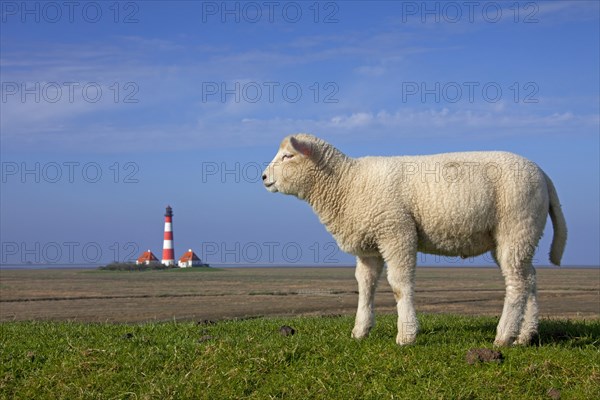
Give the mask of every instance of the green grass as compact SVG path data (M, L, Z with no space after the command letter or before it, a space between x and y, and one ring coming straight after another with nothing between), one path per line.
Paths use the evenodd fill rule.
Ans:
M317 317L271 318L221 322L211 325L191 323L89 324L62 322L17 322L0 324L0 397L4 399L263 399L277 398L294 399L387 399L395 398L494 399L553 398L547 393L551 388L559 391L562 399L600 399L600 321L542 321L540 338L535 346L500 349L505 357L504 363L466 364L465 355L470 348L491 347L497 320L493 318L478 318L442 315L420 315L422 330L415 345L404 347L395 346L395 317L388 315L379 317L377 326L366 340L356 341L349 337L353 322L351 317ZM296 329L296 335L284 337L277 332L280 325L290 325Z

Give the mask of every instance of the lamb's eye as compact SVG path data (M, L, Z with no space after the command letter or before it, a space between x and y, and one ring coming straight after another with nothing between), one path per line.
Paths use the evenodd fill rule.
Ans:
M284 161L284 160L293 158L293 154L284 154L282 157L282 161Z

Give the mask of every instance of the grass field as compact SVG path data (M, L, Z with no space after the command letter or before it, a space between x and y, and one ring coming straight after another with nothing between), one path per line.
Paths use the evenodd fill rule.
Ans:
M484 347L489 348L494 336L495 318L421 314L422 332L414 346L402 347L395 346L395 317L388 315L380 318L370 337L357 342L348 336L353 322L351 317L317 317L265 318L204 324L185 322L130 324L90 324L66 322L16 322L0 324L0 396L4 399L301 399L529 399L600 399L599 321L543 321L538 346L502 348L503 362L469 364L464 360L468 349ZM284 323L296 329L296 335L282 336L277 331Z
M105 272L85 270L0 271L0 399L236 399L245 398L389 399L396 398L419 399L591 399L600 398L600 276L598 270L559 268L537 270L541 314L540 335L534 346L502 348L503 362L467 364L465 357L469 349L491 348L504 294L502 278L495 269L418 268L416 302L422 329L415 345L399 348L395 343L396 329L393 294L383 278L375 300L379 320L370 337L359 342L350 338L357 296L352 268L269 268L265 269L208 269L140 272ZM284 337L277 332L281 325L291 325L297 334Z

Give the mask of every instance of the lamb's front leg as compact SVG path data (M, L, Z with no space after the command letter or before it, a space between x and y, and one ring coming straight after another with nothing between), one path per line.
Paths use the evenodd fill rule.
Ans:
M401 345L410 344L414 342L419 329L419 326L413 301L414 291L414 266L405 266L401 267L388 265L388 281L394 293L395 298L397 302L398 320L398 334L396 340L397 344Z
M352 337L356 339L366 337L369 333L370 329L374 326L375 322L373 307L374 296L376 289L377 283L382 271L384 262L381 257L357 257L357 262L355 276L358 283L358 288L359 294L358 305L354 327L352 331Z
M419 325L417 319L413 300L414 294L414 279L416 263L416 235L410 231L400 237L397 242L393 241L389 243L381 245L383 252L383 256L387 264L387 275L388 281L392 289L397 303L398 319L398 332L396 340L397 344L402 345L410 344L414 342L419 329Z

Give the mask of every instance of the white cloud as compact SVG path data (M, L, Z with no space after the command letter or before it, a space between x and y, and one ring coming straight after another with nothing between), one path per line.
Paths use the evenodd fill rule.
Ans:
M366 132L387 135L467 136L474 133L499 134L537 134L541 132L590 132L598 128L598 115L570 111L568 102L550 106L542 112L534 108L524 110L507 103L458 105L434 108L408 108L406 103L400 105L397 87L405 75L415 71L415 64L406 68L404 61L412 54L455 50L445 40L429 42L432 35L422 35L402 24L395 24L385 24L366 32L350 31L328 35L304 36L289 43L234 47L223 47L212 41L198 51L198 44L192 39L181 41L135 36L114 37L115 41L80 44L52 43L29 43L4 47L0 64L3 70L3 81L32 82L56 81L99 82L106 96L112 95L110 86L115 80L122 86L126 81L135 80L139 87L139 105L133 106L107 101L96 103L62 101L54 104L29 102L3 103L1 115L2 142L10 148L41 148L51 143L95 151L114 151L140 145L149 150L159 146L161 140L168 140L175 146L198 148L229 145L266 143L287 133L302 131L331 134L360 135ZM227 100L203 101L200 88L204 81L248 83L284 77L332 77L338 79L340 103L332 105L309 101L292 105L281 100L281 93L276 103ZM568 2L552 3L540 2L540 15L558 15L566 9ZM589 5L576 7L580 12L598 7ZM320 65L325 64L331 75L321 72ZM311 98L312 92L305 86L305 99Z
M383 75L386 71L386 69L382 66L362 66L355 68L356 72L362 75L371 76L379 76Z
M571 112L545 114L509 113L493 111L453 110L446 108L422 110L403 109L392 112L382 110L375 112L358 112L347 114L339 114L327 119L313 120L299 120L278 118L263 120L257 119L245 120L246 128L262 132L284 132L288 133L305 131L320 134L343 134L348 137L355 135L359 137L366 134L379 136L398 135L413 137L455 137L465 139L474 135L507 136L528 136L542 134L576 133L580 135L592 135L599 129L600 119L597 115L576 115Z
M584 20L598 19L598 14L600 11L600 4L596 1L541 1L533 3L529 7L527 11L530 13L534 12L538 14L540 22L546 22L550 19L554 22L564 22ZM528 4L526 3L521 6L524 7ZM539 8L531 8L534 6Z
M335 127L348 128L352 128L363 127L367 126L373 122L374 118L372 113L368 112L360 112L358 113L354 113L348 116L335 116L330 119L330 123Z
M160 151L167 142L171 151L182 149L202 149L218 147L249 147L272 144L288 134L298 132L307 132L322 136L343 136L349 140L361 140L367 135L383 138L454 138L465 140L477 136L528 137L547 134L563 135L568 134L583 137L595 137L600 127L600 117L596 114L583 115L569 111L545 113L532 113L517 109L503 109L490 104L488 108L468 109L451 109L447 107L423 109L369 110L344 113L337 112L313 118L273 117L258 117L237 112L225 106L226 112L210 112L211 108L206 104L205 113L194 121L142 123L124 128L110 122L97 120L86 125L58 117L52 119L50 107L42 109L46 115L27 119L27 113L36 114L23 109L19 120L28 120L25 124L12 123L9 127L2 119L2 145L5 150L26 148L41 149L51 145L59 145L67 150L98 152ZM224 107L214 107L213 111Z

